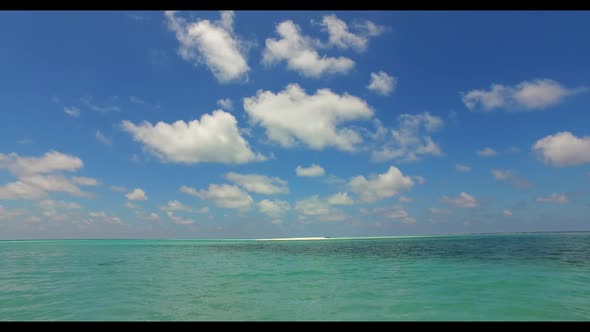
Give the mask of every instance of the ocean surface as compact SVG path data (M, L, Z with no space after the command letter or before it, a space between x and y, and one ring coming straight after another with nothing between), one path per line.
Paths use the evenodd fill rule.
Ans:
M311 321L486 320L590 320L590 233L532 233L524 234L480 235L365 239L334 239L311 241L193 240L76 240L0 241L0 320L35 321L177 321L231 321Z

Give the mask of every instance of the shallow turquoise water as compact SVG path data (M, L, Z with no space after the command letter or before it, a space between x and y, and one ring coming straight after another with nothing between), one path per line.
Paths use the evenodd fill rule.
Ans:
M590 320L590 233L555 233L545 234L482 235L384 239L356 239L288 242L181 240L88 240L0 241L0 320L287 320Z

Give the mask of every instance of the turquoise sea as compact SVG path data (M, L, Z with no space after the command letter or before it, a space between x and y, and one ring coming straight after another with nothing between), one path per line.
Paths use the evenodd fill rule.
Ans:
M74 321L142 321L165 320L201 321L206 320L286 321L347 320L372 321L422 320L590 320L590 233L531 233L527 234L479 235L367 239L334 239L311 241L193 240L74 240L0 241L0 320L37 321L59 320Z

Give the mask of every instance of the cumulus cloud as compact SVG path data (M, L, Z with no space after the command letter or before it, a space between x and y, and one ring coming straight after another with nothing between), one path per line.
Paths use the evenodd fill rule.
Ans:
M102 211L98 212L91 212L88 214L92 221L101 221L106 223L115 224L122 224L122 220L117 216L113 215L109 215L104 212L105 211Z
M396 219L401 221L407 224L414 224L417 220L414 218L409 216L409 215L405 210L403 206L399 205L390 206L377 208L372 211L378 215L390 219Z
M217 102L218 106L225 110L229 110L228 111L233 109L233 104L231 99L227 98L225 99L219 99Z
M281 194L285 194L289 193L289 189L287 185L287 181L281 179L277 177L271 177L255 174L240 174L233 172L225 174L226 179L238 185L248 191L254 193L268 195Z
M329 57L325 55L320 55L315 47L319 42L307 36L301 34L300 27L290 20L286 20L277 25L276 31L280 38L276 39L270 38L266 39L263 55L262 63L266 65L272 65L283 61L287 62L287 68L291 70L296 71L306 77L313 78L318 78L325 74L344 74L350 71L355 65L354 61L345 57Z
M112 145L112 138L107 137L99 130L97 130L95 136L98 141L105 145Z
M204 63L208 67L219 82L224 83L246 80L246 76L250 69L247 63L245 45L233 31L233 27L234 11L221 11L221 20L213 22L206 20L199 20L189 23L184 19L176 16L176 11L166 11L164 14L167 20L169 29L175 32L176 37L180 44L178 51L179 55L185 60L197 65Z
M77 209L81 209L80 205L74 202L68 202L61 200L53 200L47 199L39 202L40 207L43 209L49 210L64 209L68 210Z
M266 135L270 140L278 143L284 147L293 147L299 142L314 150L322 150L328 147L334 147L341 150L348 151L354 151L357 144L362 143L362 138L354 129L338 127L343 123L349 121L369 119L373 117L373 110L364 100L346 93L339 95L328 89L318 89L314 95L309 95L297 84L289 84L284 90L276 94L270 91L259 90L255 96L244 99L244 108L249 116L251 123L260 125L266 129Z
M326 200L320 199L318 195L314 195L306 199L296 201L295 208L300 215L299 217L300 221L307 222L311 220L328 221L337 221L346 219L346 215L345 215L339 210L332 208Z
M307 167L297 166L295 170L296 175L302 177L317 177L325 175L325 169L319 165L313 164L311 166Z
M189 195L198 197L199 196L198 193L195 188L190 187L182 185L178 190L184 193Z
M514 214L509 210L504 210L503 213L504 216L510 217Z
M549 135L539 140L533 145L532 149L546 164L557 167L564 167L590 163L590 136L578 137L568 131L564 132L559 132L553 135Z
M79 117L80 111L78 108L74 107L64 107L64 113L65 113L70 116L75 118Z
M61 153L57 151L51 150L43 155L42 157L22 157L15 153L5 154L0 153L0 169L6 169L11 173L17 176L20 176L36 174L45 174L63 171L72 172L76 171L83 167L83 163L80 158L70 155Z
M348 184L352 192L360 196L361 201L370 203L394 196L403 190L409 189L414 186L414 182L411 177L403 175L401 171L396 166L390 166L387 172L374 176L370 176L368 180L363 176L357 176L351 179Z
M96 186L100 184L100 180L99 182L97 179L86 177L73 177L72 180L76 183L80 185L87 186Z
M476 152L476 154L481 157L493 157L498 155L499 153L489 147L487 147L479 151L478 149Z
M203 114L200 120L194 120L187 123L181 120L171 123L159 122L155 125L145 121L138 125L126 120L122 122L123 129L132 134L135 141L142 143L147 150L165 162L189 163L214 162L228 164L237 164L265 160L263 156L252 152L247 141L239 133L235 117L231 114L218 109L211 114Z
M44 198L51 192L61 192L76 196L87 196L88 194L83 192L72 181L61 174L53 174L61 172L74 172L83 167L83 161L76 157L55 151L50 151L39 157L22 157L15 153L5 154L0 153L0 169L6 169L17 178L17 181L9 183L0 187L0 199L25 199L34 200Z
M476 199L472 196L465 192L461 192L457 197L444 196L441 198L441 202L456 206L456 207L465 208L473 208L479 206L479 204Z
M506 170L494 169L490 171L492 172L491 173L497 181L506 181L517 187L528 187L532 184L528 181L520 178L510 170Z
M395 77L388 75L385 71L380 71L377 73L371 72L371 80L367 88L381 95L387 96L391 94L395 89L397 84L397 80Z
M336 47L342 49L347 49L351 48L357 51L361 52L366 50L370 37L374 37L380 35L384 30L384 28L370 21L367 21L353 25L357 33L351 32L346 22L341 20L334 14L325 16L324 15L320 24L322 26L322 30L329 34L329 41L327 46L332 47Z
M466 173L471 171L471 167L467 165L460 164L456 164L455 167L458 172Z
M139 207L139 206L132 203L128 201L124 203L124 206L131 209L138 209Z
M393 159L400 159L406 161L413 161L418 160L420 155L432 155L439 156L443 154L442 150L438 144L432 140L430 134L436 132L445 124L441 118L431 115L428 111L420 114L403 114L398 117L398 125L397 129L391 130L391 136L390 140L386 142L384 148L372 152L372 160L381 162Z
M349 197L347 192L340 192L333 195L328 198L328 203L332 205L350 205L354 204L354 201Z
M125 196L128 200L137 201L144 201L148 199L147 195L146 194L143 190L139 188L135 188L134 190L126 194Z
M199 197L203 199L212 200L215 205L222 208L241 209L248 209L254 201L248 193L233 185L223 184L220 185L216 184L210 184L207 190L202 190L198 192Z
M410 197L402 196L400 196L398 200L401 203L408 203L413 201L414 200Z
M191 211L191 208L188 207L184 205L180 202L176 200L172 200L174 201L169 201L166 206L161 206L160 209L166 211Z
M553 193L548 196L544 197L539 197L535 200L538 202L548 203L559 204L564 204L569 202L569 199L567 195L558 193Z
M257 203L260 212L272 218L281 218L285 213L291 209L291 207L289 203L285 201L279 200L271 200L265 199Z
M5 209L1 204L0 206L0 220L10 219L11 218L25 214L25 211L19 210L9 210Z
M492 84L488 91L482 89L469 91L463 95L463 102L468 109L472 110L491 111L497 108L504 108L510 111L526 111L541 110L561 103L566 97L588 91L586 87L568 88L553 80L549 79L535 79L530 81L524 81L514 86L507 86L499 84Z
M170 220L175 223L178 224L187 225L192 224L196 221L192 219L187 219L177 216L174 215L172 211L165 212Z

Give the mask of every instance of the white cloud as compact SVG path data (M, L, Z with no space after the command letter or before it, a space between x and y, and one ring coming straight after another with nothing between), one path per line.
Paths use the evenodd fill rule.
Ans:
M340 192L333 195L328 198L328 203L332 205L350 205L354 204L354 201L349 197L347 192Z
M155 222L161 220L160 216L157 213L153 212L148 215L145 214L139 211L136 211L135 213L138 218L142 220L151 221Z
M99 130L97 130L95 136L98 141L105 145L112 145L112 138L107 137Z
M147 195L145 193L142 189L138 188L135 188L134 190L126 194L125 196L128 200L137 201L144 201L148 199Z
M456 164L455 167L458 172L466 173L471 171L471 167L467 165L460 164Z
M210 212L209 207L205 206L205 207L200 208L202 209L197 210L198 213L201 213L206 214Z
M359 33L355 34L349 31L348 25L343 21L339 19L336 15L325 15L320 24L325 32L329 33L329 42L328 46L334 46L343 49L351 48L357 51L365 51L370 37L378 36L384 29L370 21L367 21L362 24L355 25Z
M221 20L214 22L207 20L199 20L195 22L189 23L183 18L176 17L174 11L166 11L165 16L167 20L169 29L175 32L177 38L180 44L178 51L179 55L185 60L191 62L195 65L205 63L219 82L224 83L235 81L241 81L245 79L247 74L250 69L247 63L244 44L240 40L233 32L233 21L234 13L230 11L221 12Z
M140 98L135 96L131 96L130 99L131 102L137 104L141 105L145 105L147 103L142 99Z
M166 214L171 221L177 224L187 225L192 224L195 222L194 220L190 219L185 219L181 217L177 216L174 215L172 211L168 211Z
M228 111L233 109L233 104L231 99L227 98L225 99L219 99L217 102L218 106L225 110L229 110Z
M112 104L117 101L118 101L118 97L114 96L116 97L111 97L109 103L112 105L104 106L100 106L92 102L92 98L90 97L83 97L79 100L92 110L98 112L103 113L114 112L118 112L121 110L119 106Z
M120 218L114 215L110 215L110 216L103 211L99 211L101 212L91 212L87 215L92 218L93 221L98 220L106 223L115 224L122 224L122 222Z
M514 214L509 210L504 210L503 213L504 216L510 217Z
M73 177L72 180L76 183L80 185L87 186L96 186L100 184L100 180L99 182L97 179L86 177Z
M524 81L515 86L507 86L499 84L492 84L489 91L483 90L472 90L463 95L463 102L468 109L473 110L491 111L497 108L505 108L512 111L522 111L541 110L561 103L566 97L588 91L586 87L572 88L568 88L553 80L547 79L535 79L530 81Z
M569 202L569 199L567 195L563 194L556 193L552 193L551 195L544 197L539 197L535 200L538 202L550 203L559 204L564 204Z
M78 108L74 107L64 107L64 112L68 115L75 118L79 117L80 111Z
M343 220L347 217L340 211L331 207L327 201L320 199L318 195L314 195L306 199L296 201L295 208L300 214L300 221L306 221L310 218L316 218L321 221L334 221Z
M89 195L84 192L68 179L62 175L50 175L28 174L23 175L19 174L17 182L12 182L0 187L0 199L22 199L35 200L47 197L49 192L61 192L80 197ZM20 171L31 171L31 169L17 170Z
M479 151L478 149L476 152L476 154L481 157L493 157L498 155L499 153L489 147L487 147Z
M408 203L413 201L413 199L409 197L404 196L400 196L398 200L401 203Z
M83 163L81 159L74 156L61 153L57 151L51 150L43 155L42 157L22 157L15 153L5 154L0 153L0 169L6 169L11 173L17 176L22 176L26 175L50 173L63 171L72 172L76 171L83 167Z
M465 192L462 192L456 197L443 196L441 199L441 202L456 206L456 207L465 208L473 208L479 206L479 204L476 199L472 196Z
M359 98L348 94L340 95L334 93L328 89L318 89L314 95L309 95L297 84L289 84L284 90L276 94L270 91L259 90L255 96L244 99L244 108L248 114L251 122L265 127L268 138L284 147L294 147L298 141L315 150L321 150L328 147L333 147L347 151L355 150L356 145L362 142L361 136L351 128L337 128L343 123L349 121L369 119L373 116L373 111L365 101Z
M394 196L403 190L413 187L414 182L409 176L404 176L398 168L391 165L387 172L376 176L371 176L368 181L364 176L356 176L349 181L348 185L353 192L360 196L360 199L365 202L373 202Z
M266 39L262 62L267 65L271 65L283 61L287 61L287 68L298 72L304 76L311 78L318 78L325 74L344 74L350 71L354 66L354 61L345 57L329 57L325 55L321 56L314 47L318 42L307 36L302 35L299 26L289 20L281 22L275 30L281 39L276 39L270 38Z
M139 207L139 206L132 203L128 201L124 203L124 206L131 209L138 209Z
M199 197L209 200L212 200L215 205L223 208L242 209L248 209L254 201L250 195L236 186L225 184L218 185L216 184L210 184L207 190L202 190L198 192Z
M127 188L126 188L122 186L110 186L110 190L114 191L115 192L123 192L127 191Z
M432 155L439 156L444 154L438 144L433 141L429 134L437 131L445 124L441 118L432 115L428 112L414 115L410 114L403 114L398 117L398 126L396 130L391 130L391 138L382 149L372 152L372 160L380 162L386 161L392 159L400 159L406 161L413 161L418 160L420 155Z
M549 135L539 140L533 145L532 150L547 164L558 167L562 167L578 165L586 163L590 163L590 136L578 137L567 131L564 132L559 132L553 135Z
M58 201L54 200L47 199L39 202L39 205L44 209L54 210L57 209L65 209L69 210L74 209L81 209L80 205L74 202L68 202L61 200Z
M258 203L258 208L260 212L272 218L281 218L285 213L291 209L291 207L288 202L280 200L272 200L264 199Z
M371 79L370 83L367 87L368 89L385 96L390 95L395 89L397 85L397 80L395 77L388 75L385 71L380 71L377 73L371 72Z
M405 211L403 206L397 205L389 206L385 207L375 208L373 212L383 217L390 219L399 219L403 222L407 224L412 224L416 222L415 218L409 216L409 214Z
M429 212L434 215L442 215L449 214L449 211L444 209L438 208L429 208Z
M495 169L491 170L492 175L494 176L496 180L506 180L511 178L515 175L509 170L500 170Z
M178 201L176 200L172 200L174 201L169 201L166 206L162 206L159 208L165 211L191 211L191 208L188 207L184 205Z
M11 218L22 215L26 212L25 211L19 210L6 210L1 204L0 206L0 220L8 219Z
M23 199L34 200L43 198L47 196L47 192L39 188L25 183L20 181L12 182L2 186L0 186L0 200L17 199Z
M178 190L184 193L189 195L198 197L198 193L196 190L196 189L186 186L182 185Z
M302 177L317 177L325 175L325 169L319 165L313 164L311 166L307 167L297 166L295 170L296 175Z
M516 153L520 152L520 148L519 148L515 146L512 146L508 148L508 152L511 153Z
M495 179L499 181L507 181L511 183L513 185L519 187L528 187L532 184L528 181L520 178L515 174L512 171L508 170L493 169L491 172Z
M248 143L239 133L235 116L218 109L211 114L203 114L200 120L194 120L187 123L181 120L171 123L159 122L155 125L145 121L138 125L126 120L122 122L123 129L132 134L135 141L142 143L147 150L158 157L163 161L170 162L186 163L215 162L229 164L239 164L254 161L266 160L261 154L255 154L251 151Z
M233 172L231 172L224 175L227 180L236 184L248 191L254 193L268 195L281 194L285 194L289 193L289 189L287 185L287 181L281 179L277 177L271 177L255 174L240 174Z

